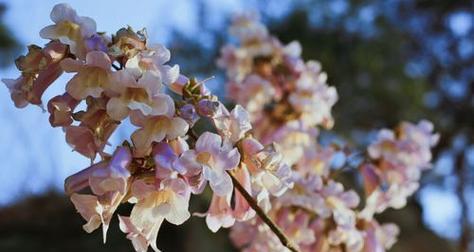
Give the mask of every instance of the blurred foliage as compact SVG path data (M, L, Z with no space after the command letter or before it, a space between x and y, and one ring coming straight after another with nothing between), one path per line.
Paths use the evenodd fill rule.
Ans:
M4 22L4 14L7 7L2 3L0 3L0 67L10 66L13 59L18 53L20 48L18 42L11 31L8 28Z
M117 218L113 218L107 235L107 244L102 244L102 233L100 229L88 234L82 230L83 220L80 215L76 213L74 207L68 198L55 192L49 192L42 196L29 197L20 202L0 210L0 251L28 252L37 250L47 252L65 251L72 252L88 251L95 252L102 252L113 251L117 252L134 251L131 243L126 239L124 234L120 231ZM157 246L164 251L173 252L189 252L204 251L209 252L234 251L227 238L228 235L226 231L211 235L206 226L203 218L193 217L182 226L176 226L165 222L162 226L158 236ZM192 202L195 211L202 211L207 208L207 202ZM117 215L128 215L131 210L131 206L119 208Z

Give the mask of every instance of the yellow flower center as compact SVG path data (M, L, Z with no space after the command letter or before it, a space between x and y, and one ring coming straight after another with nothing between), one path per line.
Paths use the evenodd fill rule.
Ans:
M212 167L213 159L212 155L208 152L202 152L198 154L196 158L199 163Z
M77 41L79 40L81 36L80 31L80 27L78 24L65 20L67 21L62 21L56 24L56 33L60 36L68 37L72 40Z
M128 87L124 94L124 99L128 101L134 101L143 103L147 103L149 102L149 98L148 94L145 89L141 88L138 88Z

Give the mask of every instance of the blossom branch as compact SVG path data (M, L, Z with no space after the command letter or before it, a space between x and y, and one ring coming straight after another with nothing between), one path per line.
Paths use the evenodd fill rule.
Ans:
M231 178L236 189L239 191L249 204L255 211L262 220L272 231L278 238L283 245L293 252L300 252L296 245L288 238L278 226L258 205L256 201L246 190L243 186L234 176L230 171L227 171Z

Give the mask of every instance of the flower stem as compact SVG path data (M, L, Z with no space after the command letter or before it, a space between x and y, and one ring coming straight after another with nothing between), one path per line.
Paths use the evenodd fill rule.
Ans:
M259 207L256 201L246 190L234 176L230 171L227 171L231 178L235 187L242 195L253 209L254 209L257 214L262 220L272 231L278 238L283 245L293 252L300 252L296 245L290 240L270 217L264 212L262 208Z

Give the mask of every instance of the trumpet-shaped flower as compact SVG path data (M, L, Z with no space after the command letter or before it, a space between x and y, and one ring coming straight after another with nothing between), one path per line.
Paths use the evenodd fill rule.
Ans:
M245 43L246 42L251 42L255 40L265 39L268 35L268 31L266 27L261 23L255 21L259 19L259 17L257 14L253 13L251 14L245 14L239 15L234 17L232 24L230 28L230 34L238 38Z
M130 217L119 217L121 230L129 235L126 237L131 240L136 251L147 251L148 246L151 246L154 251L159 251L156 245L156 240L160 226L164 220L176 225L180 225L187 220L190 216L188 209L190 193L189 188L183 179L177 178L172 178L162 181L159 185L149 184L141 180L136 180L132 186L132 195L139 200L132 210Z
M247 221L255 216L255 211L252 209L247 201L238 190L235 190L224 196L220 196L214 193L208 211L204 214L194 214L198 216L206 217L206 223L208 227L212 232L216 232L221 228L228 228L234 225L235 221ZM250 175L247 169L243 167L240 167L234 170L234 176L249 194L251 194L251 186ZM234 197L234 206L231 206L231 201Z
M149 151L153 142L160 142L164 139L171 140L182 137L187 133L189 126L187 122L183 119L181 117L175 116L175 112L173 100L167 95L163 94L160 94L155 97L167 103L168 111L162 115L156 116L143 116L141 112L132 113L131 118L132 123L140 128L133 133L131 137L136 149L137 155L147 154Z
M260 168L258 172L255 176L255 182L262 190L266 190L271 194L275 196L281 196L285 191L293 186L291 175L292 173L290 168L282 159L282 155L276 151L274 145L270 145L257 154L256 157L260 164Z
M233 186L232 181L227 171L237 167L240 161L240 155L237 149L232 147L227 143L223 142L221 137L215 133L205 132L196 140L195 149L186 151L182 154L176 165L180 168L177 169L199 171L202 177L205 181L209 181L210 186L214 193L220 196L224 196L232 192Z
M219 112L213 119L215 125L221 135L228 139L233 143L235 143L242 139L248 131L252 129L252 126L251 126L248 112L240 105L236 105L233 110L229 113L225 107L221 103Z
M55 5L50 15L51 20L56 24L43 28L40 32L40 36L45 39L58 40L64 44L69 45L70 51L82 59L84 59L87 53L84 39L91 37L92 35L96 33L96 24L94 20L88 17L84 17L78 16L75 10L69 5L64 3Z
M229 88L230 90L229 95L235 102L243 106L249 113L253 122L261 116L266 104L268 104L275 98L276 94L276 90L270 82L256 74L248 75L242 82L229 82Z
M301 74L296 83L296 87L295 91L291 93L288 100L295 110L301 113L301 119L307 126L313 126L321 124L327 128L331 128L333 124L333 120L331 114L331 108L336 102L338 98L336 90L334 87L327 86L326 82L327 78L326 73L320 71L321 67L318 62L310 61L306 63L306 68Z
M23 73L18 79L1 79L6 85L10 92L11 98L14 102L16 107L21 108L27 106L29 103L38 105L42 103L41 98L46 89L62 74L62 70L59 65L59 63L66 55L66 46L56 41L47 44L43 49L34 45L29 46L27 55L19 57L16 61L17 68Z
M233 210L233 215L237 221L247 221L251 219L255 216L255 212L243 195L237 190L235 190L234 200L235 204ZM252 195L251 176L247 168L248 167L240 167L235 170L234 175L236 179L250 195Z
M146 50L147 35L145 29L135 32L133 30L130 26L126 28L122 28L116 32L115 36L112 37L112 44L109 48L109 53L120 60L125 61L128 59L133 57L141 51Z
M106 239L106 235L110 221L115 211L128 191L128 180L131 175L128 168L132 158L130 151L125 147L119 147L114 153L109 162L104 161L88 168L67 178L65 182L65 191L71 194L71 200L79 212L87 222L84 226L85 231L90 232L96 229L102 224L103 228L104 243ZM94 195L80 194L76 193L89 186Z
M204 190L205 182L202 178L202 172L200 167L193 167L194 161L181 159L178 157L190 148L189 147L183 138L178 138L167 143L162 142L155 144L153 149L153 153L156 166L156 176L160 179L177 176L174 173L180 174L180 177L184 179L189 186L192 193L199 194Z
M416 191L419 186L418 181L422 171L430 167L431 153L431 148L438 142L439 134L433 134L433 125L427 121L421 121L417 125L405 122L400 125L396 135L393 131L386 129L380 131L375 142L370 145L367 150L370 158L377 161L377 165L369 163L364 164L359 168L364 177L365 186L367 197L367 204L360 214L364 218L370 220L374 213L380 213L389 207L398 208L403 208L406 204L406 199Z
M112 80L111 75L112 74L111 67L111 61L108 55L101 51L92 51L87 54L85 63L79 60L74 60L70 58L63 60L61 63L61 68L67 72L78 72L68 83L66 87L67 92L76 99L80 100L90 96L97 98L101 96L103 91L109 88Z
M172 67L168 65L164 65L170 60L170 51L165 47L163 45L157 44L146 50L144 50L134 56L127 61L125 66L127 70L131 72L136 79L140 78L145 72L152 71L157 78L157 81L166 85L170 85L178 79L179 75L179 66L175 65Z
M166 98L162 98L166 95L159 95L159 91L161 87L161 84L158 80L156 75L152 72L147 72L137 81L129 71L119 71L119 72L114 73L116 84L115 88L120 95L110 99L107 105L107 112L114 120L123 120L132 110L139 110L144 115L162 115L169 111L170 101Z
M72 125L64 127L66 134L66 140L69 145L73 147L74 150L87 157L93 160L97 153L101 153L107 143L109 138L116 128L118 124L107 114L106 107L107 99L101 98L96 99L89 97L91 99L87 99L87 110L80 113L76 113L76 118L82 122L78 125Z
M73 121L72 114L75 108L79 103L79 101L75 99L67 93L62 94L64 95L59 95L52 98L48 103L47 108L50 115L49 120L51 125L54 127L62 126L62 127L71 125Z
M230 227L235 224L235 219L233 215L233 211L231 207L231 202L232 192L224 196L220 196L214 193L211 202L209 209L206 215L206 223L209 229L213 232L217 232L221 227L226 228Z

